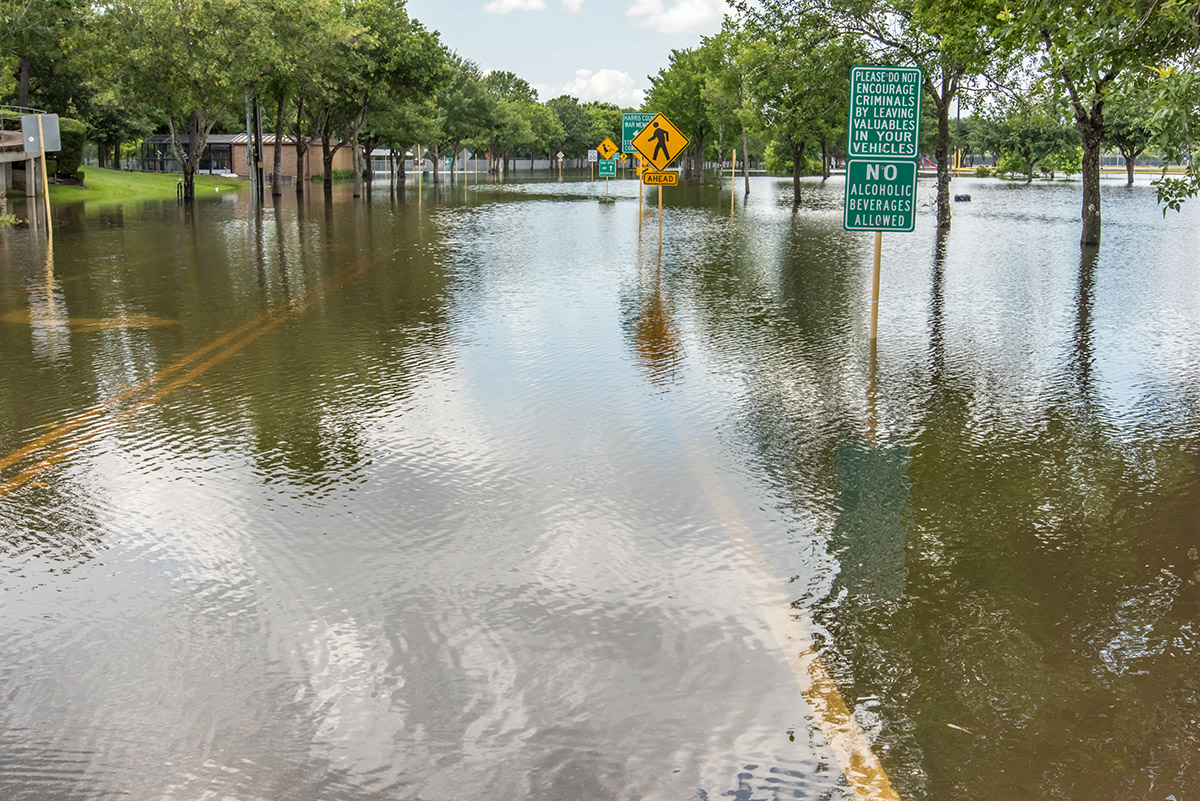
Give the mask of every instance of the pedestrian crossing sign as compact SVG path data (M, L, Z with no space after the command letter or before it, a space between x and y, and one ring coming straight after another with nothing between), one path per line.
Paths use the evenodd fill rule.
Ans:
M657 171L664 171L689 144L690 140L663 115L659 113L631 140L631 144L644 159Z
M618 150L619 149L614 142L610 138L606 137L596 148L599 152L601 159L606 160L611 159Z

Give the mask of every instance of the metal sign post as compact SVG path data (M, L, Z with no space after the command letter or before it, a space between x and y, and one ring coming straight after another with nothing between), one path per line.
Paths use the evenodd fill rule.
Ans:
M38 114L36 115L23 115L21 119L23 146L24 152L28 154L37 153L41 163L41 176L48 235L52 239L52 225L48 178L46 167L46 153L61 151L61 138L58 114ZM27 175L27 183L37 178Z

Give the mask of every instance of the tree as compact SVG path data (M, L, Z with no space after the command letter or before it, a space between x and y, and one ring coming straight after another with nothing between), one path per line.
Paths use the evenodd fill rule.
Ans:
M251 0L234 4L217 0L114 0L103 7L104 34L110 46L106 55L111 75L121 75L127 95L161 111L166 120L176 161L182 166L184 198L189 201L194 198L194 177L207 140L220 114L241 96L251 77L257 40L263 36L261 7ZM182 143L186 132L187 146Z
M1072 151L1079 143L1078 134L1072 125L1063 119L1060 105L1055 99L1034 95L1017 95L990 116L980 118L976 124L975 142L983 149L997 154L1020 165L1026 175L1026 183L1032 182L1035 165L1057 154Z
M1117 149L1125 160L1127 175L1127 185L1132 186L1134 182L1135 159L1150 146L1154 139L1145 110L1148 105L1149 93L1149 76L1144 72L1135 72L1118 81L1109 98L1101 145Z
M682 166L685 179L702 180L705 151L711 128L711 112L703 91L708 77L715 69L720 57L718 47L710 42L700 48L683 50L672 50L669 65L650 78L651 86L646 99L646 106L664 114L691 140ZM692 169L697 162L699 170Z
M820 22L813 15L791 21L771 20L766 26L761 16L756 22L757 41L746 49L743 58L746 69L748 92L754 100L761 124L783 145L791 162L793 182L793 211L798 209L801 199L801 177L806 167L808 147L819 143L824 158L833 133L843 131L848 113L848 85L846 80L851 66L865 57L861 40Z
M912 65L923 69L925 95L932 101L938 123L934 157L938 168L937 225L948 228L951 222L949 144L949 111L965 82L978 76L1002 74L1015 56L1015 42L1002 35L998 17L1004 10L1003 0L764 0L753 15L775 25L802 17L812 18L811 27L832 24L844 33L861 36L873 43L872 57L879 62Z
M552 162L552 155L565 145L566 134L565 129L556 114L546 104L530 104L527 110L533 135L532 149L538 152L545 152ZM533 169L533 155L531 151L530 169Z
M1104 138L1106 105L1120 77L1145 65L1163 65L1195 46L1197 14L1200 0L1162 3L1157 0L1029 0L1012 11L1006 10L1001 16L1012 24L1016 33L1042 48L1042 69L1060 81L1069 95L1075 123L1082 139L1082 174L1083 184L1081 245L1099 245L1101 232L1100 157Z
M586 113L575 98L565 94L547 101L546 105L556 116L564 132L561 147L568 157L579 158L584 154L588 146L589 125Z
M347 21L357 29L347 47L341 49L339 59L330 77L333 90L332 107L340 110L349 146L353 152L354 196L361 196L364 165L360 137L369 113L385 95L395 99L405 99L433 91L444 75L444 51L435 35L407 15L404 0L350 0L345 5Z
M439 181L439 172L436 168L441 149L448 146L456 159L464 141L476 138L485 138L492 125L496 105L495 100L488 92L478 65L456 54L449 57L449 76L436 93L437 116L432 131L433 138L429 143L435 168L433 174L435 184Z

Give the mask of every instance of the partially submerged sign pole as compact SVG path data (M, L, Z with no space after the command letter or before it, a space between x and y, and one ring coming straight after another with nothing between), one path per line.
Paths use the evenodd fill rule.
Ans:
M58 114L38 114L36 115L23 115L21 119L23 147L25 154L37 154L41 164L41 176L48 235L52 238L52 226L46 158L47 151L56 152L61 150L61 139ZM36 178L27 172L27 184L36 183ZM34 194L27 189L27 194Z
M630 143L646 161L648 167L654 167L654 172L643 171L643 181L655 184L659 189L658 201L659 211L659 254L661 258L662 240L662 185L674 185L676 178L667 179L665 169L684 151L691 141L663 115L659 113L654 115L648 124L632 138Z
M851 70L844 220L844 230L875 230L871 317L869 338L873 346L877 337L882 241L883 231L912 232L915 226L917 166L923 74L918 67L856 66Z

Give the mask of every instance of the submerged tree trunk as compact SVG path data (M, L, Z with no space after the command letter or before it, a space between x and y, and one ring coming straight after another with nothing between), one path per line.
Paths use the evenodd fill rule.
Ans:
M744 124L742 127L742 139L743 155L742 172L744 180L744 194L748 197L750 190L748 167L749 162L748 151L748 141L747 132Z
M936 219L938 228L949 228L951 224L950 193L951 174L949 160L949 104L954 94L953 85L949 83L947 78L943 78L941 95L934 94L938 125L935 148L935 159L937 166L937 186Z
M793 140L789 140L790 148L792 152L792 173L794 197L793 202L793 214L795 214L801 202L801 182L800 180L804 156L805 146L803 142L798 142Z
M307 180L307 172L305 168L305 158L309 142L303 132L303 94L297 98L297 105L296 124L294 132L295 138L296 164L296 195L303 195L305 191L305 184Z
M285 94L281 89L278 95L274 137L273 156L272 191L272 197L281 195L282 163L282 148L284 136L284 110Z
M205 146L209 127L205 125L205 117L201 112L193 110L188 116L188 147L185 153L173 115L168 115L168 123L172 141L172 147L176 160L180 165L183 173L182 182L184 200L189 202L194 199L194 178L202 152Z
M829 163L828 146L827 139L826 141L823 137L821 141L822 161L822 181L827 181L831 174Z
M1126 165L1127 177L1127 186L1131 186L1134 184L1135 168L1135 163L1136 159L1143 151L1142 149L1124 148L1119 148Z
M1080 124L1083 145L1082 174L1083 197L1082 202L1082 214L1083 230L1081 236L1081 244L1087 246L1100 245L1101 221L1100 167L1102 119L1099 104L1095 112L1095 120L1089 119L1086 124Z

